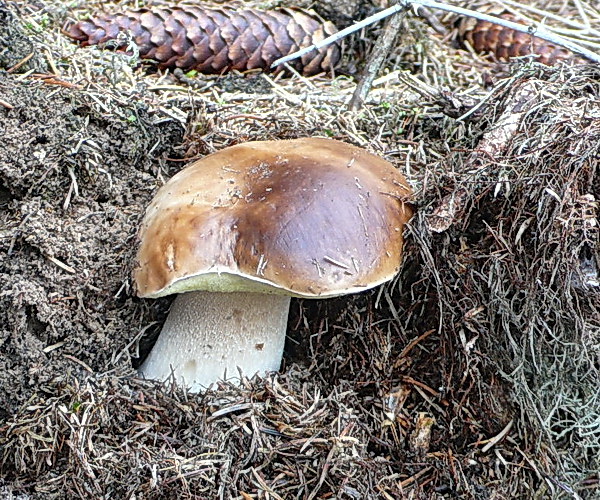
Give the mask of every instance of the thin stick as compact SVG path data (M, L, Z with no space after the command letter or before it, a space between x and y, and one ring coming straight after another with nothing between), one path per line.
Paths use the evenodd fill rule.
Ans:
M372 86L374 80L391 49L393 43L396 38L401 26L404 16L399 13L392 16L379 37L376 43L370 58L363 72L363 74L357 86L348 106L351 111L355 112L359 110L367 96Z
M600 35L600 31L593 29L585 12L578 9L580 17L585 20L586 25L581 23L556 14L511 0L502 0L501 4L507 11L520 18L519 22L525 24L533 24L537 22L523 11L531 12L535 14L546 21L546 19L551 19L559 22L567 27L563 28L556 26L551 27L549 31L560 36L567 37L577 35L577 43L587 47L599 46L589 39L596 40Z
M520 32L527 33L550 42L564 47L589 59L600 63L600 55L558 35L552 33L541 26L529 26L502 19L501 18L458 7L445 5L431 0L412 0L413 3L455 13L460 15L469 16L503 26Z
M513 426L513 421L511 420L500 433L488 440L487 439L487 444L481 450L484 454L488 451L505 437Z
M365 19L315 44L300 50L292 54L277 60L271 65L272 68L295 59L305 54L333 43L349 34L409 7L411 5L418 5L441 10L490 22L520 32L527 33L568 49L600 64L600 55L587 49L576 43L550 32L541 26L530 26L510 21L494 16L455 6L451 6L431 0L400 0L399 3Z
M504 4L534 13L536 15L555 20L573 28L583 31L589 30L591 33L600 34L598 31L592 28L589 20L583 24L563 16L557 15L551 12L511 0L502 0ZM580 16L587 20L587 16L584 11L580 8L581 6L576 2Z
M278 59L272 63L271 68L298 58L314 50L317 50L341 39L350 34L391 15L405 8L404 4L398 4L366 18L328 37L321 41L287 56Z

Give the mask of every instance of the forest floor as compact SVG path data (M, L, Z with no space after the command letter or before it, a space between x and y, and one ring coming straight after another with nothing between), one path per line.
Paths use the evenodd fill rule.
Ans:
M296 74L235 73L181 78L130 55L74 44L62 31L66 23L102 9L135 8L136 1L110 2L0 2L0 483L1 498L182 498L295 499L342 498L413 499L600 498L600 68L593 64L544 66L524 59L506 65L475 54L456 42L450 16L441 17L448 36L438 34L422 19L407 15L398 41L359 111L348 110L363 62L379 33L377 26L348 39L341 73L306 78ZM354 297L314 301L293 299L282 371L193 395L174 385L141 380L135 371L158 335L172 299L137 299L131 277L140 217L157 189L191 160L243 141L326 136L364 147L395 164L414 186L417 213L407 229L403 270L393 282ZM316 10L343 25L374 10L369 2L346 2L343 13L332 0ZM600 15L584 3L588 18L600 30ZM543 7L558 12L572 2L544 2Z

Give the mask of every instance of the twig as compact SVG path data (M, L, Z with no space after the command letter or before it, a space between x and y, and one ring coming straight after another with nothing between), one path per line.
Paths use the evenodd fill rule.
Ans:
M78 364L83 367L86 371L93 374L94 372L92 368L87 364L81 360L80 360L74 356L68 354L64 354L63 357L72 361Z
M7 73L13 73L29 61L35 54L36 53L32 52L30 54L26 56L22 59L16 64L7 70Z
M341 39L350 34L378 21L398 12L405 8L405 4L401 3L368 17L310 46L302 49L282 58L278 59L272 63L271 68L275 67L298 58L314 50L317 50Z
M404 15L400 13L392 16L379 37L375 45L370 58L364 70L361 78L349 103L349 109L354 112L358 111L370 91L373 82L390 51L400 29Z
M411 350L423 340L425 339L436 331L435 329L431 329L410 341L407 345L402 351L399 356L400 359L407 356Z
M482 449L483 454L488 451L505 437L513 426L513 421L511 420L497 435L488 440L486 445Z
M271 66L271 69L283 63L288 62L314 50L324 47L362 28L403 10L407 9L410 5L423 6L441 10L490 22L520 32L527 33L568 49L600 64L600 55L587 49L582 46L563 37L550 32L541 26L532 26L513 22L498 17L459 7L444 4L431 0L400 0L399 3L365 19L321 41L285 57L276 60Z
M75 274L76 270L72 267L64 263L58 259L48 254L44 254L44 256L58 267L62 269L71 274Z
M503 3L509 6L528 11L544 18L552 19L563 24L584 32L600 36L600 32L592 27L585 12L581 7L577 1L576 6L582 19L587 20L587 23L582 24L572 19L563 16L557 15L551 12L541 9L539 9L533 6L511 0L503 0ZM519 16L523 16L520 12Z
M0 106L2 106L8 109L14 109L14 106L6 101L0 99Z
M432 468L432 466L427 466L412 476L401 482L400 485L403 488L408 486L416 481L426 473L430 471Z
M585 48L576 43L566 39L549 31L541 26L530 26L506 20L499 17L481 13L468 9L447 5L430 0L412 0L413 3L462 15L471 17L503 26L520 32L527 33L550 42L564 47L589 59L600 63L600 55Z

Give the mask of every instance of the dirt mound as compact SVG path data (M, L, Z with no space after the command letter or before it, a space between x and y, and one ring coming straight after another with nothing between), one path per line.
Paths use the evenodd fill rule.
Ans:
M183 128L172 121L153 123L155 119L142 104L110 103L110 96L57 87L34 81L20 81L14 76L0 73L0 96L9 107L0 109L3 146L0 152L1 214L3 232L1 262L2 283L0 381L5 416L29 398L32 392L69 372L80 374L88 369L101 372L128 365L110 363L115 345L125 345L135 336L141 309L130 302L128 272L136 226L143 204L148 201L157 186L156 173L166 165L165 157L174 156L173 147L181 142ZM104 106L118 106L131 120L102 113L94 98L101 100Z

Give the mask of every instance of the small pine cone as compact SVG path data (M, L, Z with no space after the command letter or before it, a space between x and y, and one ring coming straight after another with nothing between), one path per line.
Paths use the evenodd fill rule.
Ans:
M85 45L103 44L114 39L119 50L125 50L127 43L118 36L122 32L129 32L139 49L140 57L157 61L160 68L180 68L186 71L193 69L205 74L218 74L234 69L241 71L255 69L268 70L275 60L322 40L337 31L332 23L323 21L314 12L291 8L272 10L217 8L207 8L191 6L143 9L114 14L103 13L84 21L80 21L68 27L65 34ZM313 51L289 63L307 76L330 70L340 61L340 45L334 43L317 51Z
M537 61L547 65L552 65L560 61L575 60L575 55L567 49L526 33L516 31L490 22L466 18L461 20L459 27L459 33L462 39L470 44L477 53L490 53L500 60L507 61L514 57L523 56L534 54L538 55ZM494 14L508 21L517 22L523 22L518 18L509 12L504 11Z

